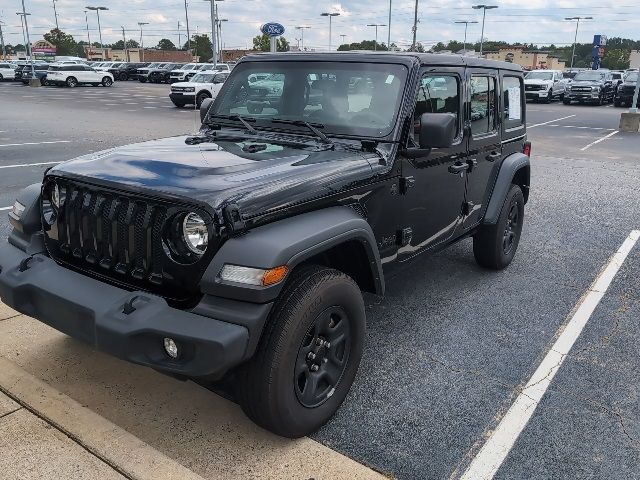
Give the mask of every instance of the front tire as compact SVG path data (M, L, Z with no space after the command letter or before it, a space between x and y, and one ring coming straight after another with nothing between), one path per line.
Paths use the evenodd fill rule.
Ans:
M199 108L204 100L208 98L212 98L206 93L200 93L196 98L196 107Z
M476 261L481 267L497 270L505 269L512 261L518 246L524 222L524 198L522 190L518 185L512 185L505 199L499 218L495 225L483 225L473 238L473 250Z
M565 97L564 99L563 97L563 104L565 105L569 105L571 104L571 100L570 99Z
M360 290L355 282L347 275L334 269L318 266L306 266L294 271L272 311L254 357L240 369L237 386L237 399L248 417L263 428L281 436L295 438L315 432L331 418L344 400L356 375L362 354L366 329L364 304Z
M118 79L121 81L125 81L128 80L128 74L124 72L121 72L119 75Z
M78 84L78 82L76 78L74 77L68 77L65 82L67 86L71 88L75 88Z
M104 87L109 87L113 84L113 80L109 77L104 77L101 82Z

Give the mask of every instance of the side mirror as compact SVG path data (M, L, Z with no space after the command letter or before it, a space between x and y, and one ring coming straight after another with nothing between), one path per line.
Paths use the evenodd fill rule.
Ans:
M200 108L200 115L201 123L203 123L205 119L209 109L213 103L213 99L209 98L207 98L202 101Z
M452 146L456 133L456 115L449 113L423 113L420 118L419 141L420 148L424 149L435 148L448 148Z

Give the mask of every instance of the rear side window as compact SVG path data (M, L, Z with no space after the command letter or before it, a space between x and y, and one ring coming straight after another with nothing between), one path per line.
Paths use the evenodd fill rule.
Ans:
M474 136L479 136L493 132L496 128L496 120L495 116L496 108L496 83L495 78L486 76L473 76L470 83L471 91L471 131Z
M523 89L523 83L521 77L511 76L505 76L503 79L503 91L504 117L503 117L505 129L509 129L523 125L524 100Z

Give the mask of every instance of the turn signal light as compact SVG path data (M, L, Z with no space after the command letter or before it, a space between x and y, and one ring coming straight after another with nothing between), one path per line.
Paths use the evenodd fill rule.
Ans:
M262 277L262 285L265 286L273 285L278 283L284 279L288 271L288 266L280 266L266 271L265 272Z
M220 273L220 278L224 281L259 286L268 286L276 284L282 281L286 276L288 272L288 267L284 265L269 269L263 269L225 264Z
M529 141L525 142L523 148L523 152L526 156L530 157L531 155L531 148L532 150L531 142L527 142Z

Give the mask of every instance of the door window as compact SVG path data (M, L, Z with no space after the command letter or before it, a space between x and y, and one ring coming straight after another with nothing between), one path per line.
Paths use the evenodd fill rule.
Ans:
M508 129L520 126L523 124L524 100L522 80L520 77L510 76L504 76L503 81L504 127Z
M496 120L495 116L496 104L496 82L494 77L482 76L472 76L470 85L471 91L471 131L474 136L486 134L492 132L496 129Z
M422 114L427 113L450 113L455 115L456 119L456 133L459 133L460 120L460 83L458 77L451 75L436 75L430 74L422 77L417 94L416 103L413 119L414 123L414 127L410 133L412 140L415 136L419 127L419 121Z

